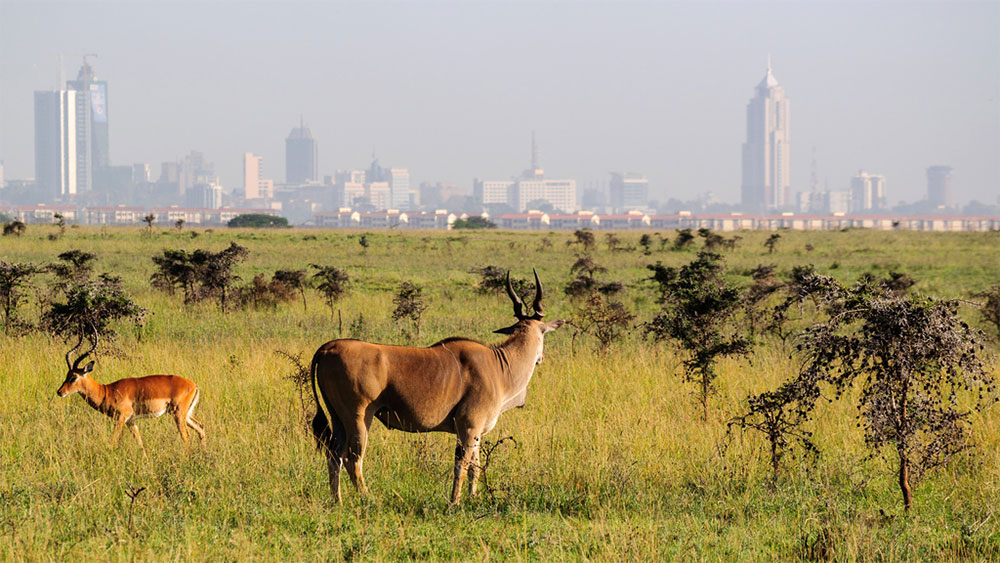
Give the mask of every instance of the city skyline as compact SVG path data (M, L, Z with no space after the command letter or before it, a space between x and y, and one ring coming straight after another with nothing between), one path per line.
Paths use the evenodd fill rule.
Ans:
M710 190L722 201L738 202L747 90L758 82L768 51L796 102L795 139L799 157L792 166L791 193L809 190L807 150L816 149L821 184L846 191L858 169L872 170L888 178L890 203L926 198L926 168L945 163L953 168L952 198L957 204L973 198L995 204L998 184L997 37L998 10L995 6L934 4L921 11L881 4L855 9L763 3L754 6L788 8L772 13L776 32L764 42L748 34L764 18L735 5L716 18L694 5L558 7L553 5L511 8L430 4L424 10L408 6L259 5L233 23L223 19L224 6L206 6L194 30L175 28L176 40L210 25L242 23L257 31L274 22L274 40L255 45L226 33L194 50L182 42L170 53L153 50L144 42L129 42L140 33L163 33L138 24L153 15L178 22L186 4L151 2L116 8L114 34L99 34L113 24L99 20L103 3L57 3L47 11L17 0L0 6L0 153L8 180L32 176L30 91L52 89L58 52L66 53L69 69L79 63L70 53L97 52L92 64L115 89L111 160L116 164L159 163L198 149L218 163L218 175L228 190L240 185L243 152L260 154L277 180L284 163L282 142L291 124L304 114L322 147L319 177L363 163L373 146L384 159L410 168L413 186L425 181L454 183L471 189L472 178L508 178L525 164L527 137L535 129L542 142L541 158L550 177L575 178L580 186L607 185L609 171L634 170L649 178L650 199L693 199ZM354 18L376 17L387 38L383 47L344 52L353 32L327 37L308 26L283 47L280 20L309 15L317 22L334 14ZM861 33L884 15L897 18L901 31L884 30L878 41L861 47L846 40L846 32ZM615 32L616 41L587 44L581 37L596 32ZM501 41L500 25L517 20L514 43ZM708 25L702 40L671 21ZM734 52L721 38L729 32L749 43ZM671 41L652 33L656 22L679 34ZM686 58L670 47L691 41ZM255 82L239 81L228 67L232 67ZM512 87L490 89L486 85L511 81ZM559 39L550 44L539 39L545 32ZM458 26L459 16L471 16L472 22ZM431 27L415 36L416 23ZM468 31L477 23L485 25L479 34ZM440 40L426 39L441 30Z

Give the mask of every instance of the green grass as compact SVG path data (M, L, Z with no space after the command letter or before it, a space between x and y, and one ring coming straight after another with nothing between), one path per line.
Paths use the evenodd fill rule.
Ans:
M336 319L315 292L308 295L308 312L296 301L272 311L239 311L224 315L210 302L185 308L179 298L150 289L151 256L169 247L222 249L232 240L250 248L250 259L239 267L241 278L316 263L347 267L353 281L351 294L338 305L345 328L363 313L366 340L408 344L412 337L390 320L392 293L403 278L426 286L428 306L418 346L455 334L495 342L491 331L512 322L509 300L473 293L473 267L494 263L526 278L535 266L545 284L547 318L570 318L574 308L561 292L575 257L569 233L369 233L370 248L363 254L355 233L297 230L188 232L160 231L148 238L141 229L71 229L61 241L47 241L48 227L30 227L25 237L0 239L0 260L46 263L72 247L98 253L97 272L114 271L151 315L142 330L124 330L112 353L99 356L93 376L102 382L151 373L174 373L192 378L203 391L197 414L208 430L207 449L183 449L171 419L139 421L146 453L125 433L118 451L108 449L111 422L75 397L60 399L54 394L65 374L63 342L38 333L0 338L0 560L115 560L566 559L935 560L1000 559L1000 407L974 417L973 448L918 485L913 513L904 516L889 461L868 459L848 401L823 404L812 426L822 455L816 462L792 461L777 483L772 483L761 436L727 432L726 421L740 411L746 394L772 388L795 372L795 364L779 341L764 341L748 359L723 361L708 423L702 422L691 388L681 378L676 350L642 341L637 332L605 354L566 327L547 337L545 358L530 386L527 407L505 413L487 438L515 437L496 449L488 470L491 491L448 508L454 440L447 434L404 434L374 424L364 468L372 496L360 499L345 476L343 506L330 503L325 465L306 427L311 398L303 409L278 348L309 357L320 344L338 336ZM774 255L765 254L766 233L746 232L737 250L724 253L733 279L746 285L745 271L759 264L775 263L782 274L808 263L846 283L865 272L905 271L917 279L916 291L959 299L1000 282L1000 233L911 233L850 231L829 233L783 232ZM627 285L629 307L646 321L657 307L645 265L658 261L675 266L691 260L695 252L608 252L601 243L594 259ZM130 527L128 488L147 488L135 498ZM38 315L33 295L22 308L30 320ZM966 305L961 313L980 327L975 311ZM1000 378L991 343L989 367ZM539 240L552 237L552 249L542 250ZM618 233L633 246L640 235Z

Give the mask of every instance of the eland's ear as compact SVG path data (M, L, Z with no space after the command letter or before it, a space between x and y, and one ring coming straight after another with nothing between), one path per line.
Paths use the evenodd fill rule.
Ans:
M510 335L514 333L517 326L516 322L515 324L508 327L503 328L493 331L494 333L499 334Z
M565 322L564 320L556 320L546 323L544 323L543 334L553 331L561 327Z
M90 361L83 369L82 374L86 374L91 372L94 366L94 361Z

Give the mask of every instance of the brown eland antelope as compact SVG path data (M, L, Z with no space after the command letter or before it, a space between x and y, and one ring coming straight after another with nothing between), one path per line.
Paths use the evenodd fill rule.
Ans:
M203 446L205 437L204 427L192 416L199 399L200 391L195 383L185 378L173 375L153 375L136 378L125 378L103 386L89 376L94 366L93 360L81 368L79 363L96 349L98 338L95 331L92 347L71 363L71 355L82 345L82 336L66 356L68 372L65 380L56 393L60 398L79 392L90 406L114 419L115 427L111 436L111 447L117 446L123 428L127 425L142 449L143 443L134 419L148 417L158 417L169 411L173 414L182 439L186 446L189 441L188 426L198 434Z
M463 338L448 338L427 348L415 348L376 344L350 339L335 340L322 345L315 354L311 366L313 390L317 403L317 412L312 424L317 442L326 454L331 492L335 501L340 502L340 470L344 464L355 487L363 494L367 494L362 465L372 418L378 418L387 428L413 432L441 431L457 434L457 441L451 502L458 504L463 482L468 472L470 495L475 495L479 468L479 449L482 436L494 427L500 414L512 408L524 406L528 385L535 367L543 358L543 335L562 326L564 321L543 322L542 285L535 271L536 292L532 316L524 315L522 301L512 289L508 272L506 290L513 303L516 324L494 332L510 336L499 345L489 345Z

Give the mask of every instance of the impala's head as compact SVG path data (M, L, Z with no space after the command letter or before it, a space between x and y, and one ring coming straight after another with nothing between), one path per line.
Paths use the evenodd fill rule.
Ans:
M564 320L559 320L547 322L543 321L544 313L542 304L543 288L536 271L533 270L536 288L536 294L532 306L534 313L526 316L523 311L524 305L520 298L513 289L508 271L506 282L506 288L508 295L512 301L514 309L514 315L517 320L516 324L494 331L495 333L508 335L521 334L530 339L537 341L535 364L541 363L543 356L543 338L545 334L557 329L564 324Z
M71 355L79 348L82 343L82 336L75 346L67 352L65 357L68 370L65 380L56 392L59 397L64 397L80 391L84 380L92 370L94 366L93 360L81 367L80 363L97 348L97 338L95 333L93 345L90 350L78 357L75 361L71 361Z

